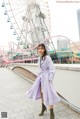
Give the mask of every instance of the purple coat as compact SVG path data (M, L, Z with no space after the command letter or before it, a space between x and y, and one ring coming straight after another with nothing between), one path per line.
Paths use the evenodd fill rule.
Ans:
M41 62L41 66L40 63L40 56L39 58L39 62L38 60L39 64L39 67L41 71L39 72L35 81L30 90L27 91L26 94L28 97L33 99L34 100L40 99L41 98L40 87L41 81L43 81L43 93L44 103L47 107L47 105L50 106L48 105L53 105L58 102L60 102L60 99L53 85L53 82L52 82L54 78L55 72L55 67L50 56L48 55L47 55L44 61Z

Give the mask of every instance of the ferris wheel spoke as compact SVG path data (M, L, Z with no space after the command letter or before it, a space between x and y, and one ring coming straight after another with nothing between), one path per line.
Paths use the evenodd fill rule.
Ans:
M5 0L3 1L9 1L7 2L18 4L16 3L21 3L22 4L26 2L23 0Z
M22 32L25 32L26 31L27 34L29 31L30 30L26 29L24 30L24 27L25 23L24 25L23 23ZM26 17L26 21L24 21L24 23L26 22L26 28L28 24L28 18ZM30 15L26 14L29 12L27 10L25 16L29 15L27 16L29 17L31 15L29 14ZM27 38L26 41L28 42L30 41L27 41Z
M13 11L15 12L15 11L20 9L20 11L24 11L26 9L22 10L19 8L15 9L14 7ZM12 10L8 10L8 12L10 11Z
M26 43L26 44L31 43L31 45L29 46L33 47L32 42L34 45L39 43L43 40L48 39L46 38L50 36L49 35L47 29L48 29L50 33L50 18L49 7L48 0L3 0L3 2L5 5L5 13L8 17L8 21L10 21L11 29L14 29L14 31L16 35L20 40L20 42L22 41ZM51 41L46 41L46 43L51 43ZM49 44L51 48L51 46L53 45ZM45 22L45 24L44 24L43 19ZM40 16L41 15L43 16ZM44 16L46 17L43 17ZM46 27L45 25L46 24Z
M25 9L21 11L16 12L18 13L15 12L14 15L16 15L16 16L21 14L27 9Z
M26 6L24 5L28 6L28 2L29 4L28 0L11 0L13 1L9 0L8 0L10 4L11 2L12 6L17 6L15 7L20 6Z

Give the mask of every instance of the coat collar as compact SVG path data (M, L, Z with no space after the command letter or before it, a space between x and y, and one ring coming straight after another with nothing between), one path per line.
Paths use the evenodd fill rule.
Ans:
M40 66L43 64L46 58L46 56L44 60L43 59L42 61L40 56Z

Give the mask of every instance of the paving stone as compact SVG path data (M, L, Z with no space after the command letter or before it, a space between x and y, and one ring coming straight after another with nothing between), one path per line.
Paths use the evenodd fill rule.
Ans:
M0 77L1 75L0 82L0 112L7 112L8 118L9 119L49 119L50 114L49 110L50 112L49 107L42 117L39 117L38 115L41 110L41 100L36 101L32 101L32 100L27 98L25 94L27 90L31 87L32 84L28 81L17 75L10 70L6 68L0 68ZM66 105L61 102L54 106L55 119L80 119L80 115L71 109Z

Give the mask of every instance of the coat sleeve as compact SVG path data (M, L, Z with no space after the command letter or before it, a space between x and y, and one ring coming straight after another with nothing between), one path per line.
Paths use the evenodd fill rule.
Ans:
M50 56L47 56L47 67L49 71L49 81L52 81L54 77L55 73L55 67Z

